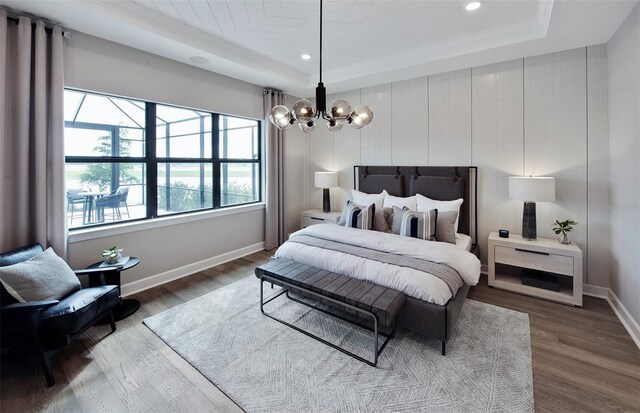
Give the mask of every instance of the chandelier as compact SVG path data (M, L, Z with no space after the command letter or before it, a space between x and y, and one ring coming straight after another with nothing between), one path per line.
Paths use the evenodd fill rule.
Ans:
M341 99L337 99L332 102L328 112L326 108L326 90L322 81L322 8L323 2L320 0L320 44L319 67L319 81L315 92L317 108L313 106L312 102L306 99L298 100L294 105L291 112L285 105L277 105L272 108L269 118L272 123L281 130L289 129L297 120L302 131L308 133L315 129L316 121L321 118L327 121L327 128L332 131L340 131L346 122L356 129L361 129L372 121L374 115L370 105L357 105L353 111L348 101Z

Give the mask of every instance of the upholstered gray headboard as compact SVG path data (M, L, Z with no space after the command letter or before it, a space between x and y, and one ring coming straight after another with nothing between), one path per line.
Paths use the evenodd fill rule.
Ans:
M459 232L469 235L472 239L474 244L477 244L477 167L462 166L354 166L354 177L355 189L368 193L379 193L384 189L391 195L404 197L411 196L419 193L432 199L445 200L464 199L460 212L459 225Z

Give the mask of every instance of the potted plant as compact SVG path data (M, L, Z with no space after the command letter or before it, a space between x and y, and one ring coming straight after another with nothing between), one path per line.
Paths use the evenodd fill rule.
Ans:
M121 256L122 249L120 249L116 246L103 250L102 254L101 255L105 262L109 264L113 264L117 263Z
M568 220L562 221L556 220L555 222L556 226L552 230L558 235L562 234L559 242L562 244L569 244L572 242L568 240L567 234L574 228L572 227L578 224L571 219L566 219Z

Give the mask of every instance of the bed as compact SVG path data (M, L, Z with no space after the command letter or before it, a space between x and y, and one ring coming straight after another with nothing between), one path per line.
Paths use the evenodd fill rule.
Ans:
M479 276L478 248L476 239L477 229L476 202L477 169L473 167L437 167L355 166L354 171L355 190L375 194L385 190L392 196L405 197L421 194L432 199L447 201L463 198L464 202L460 208L457 245L430 242L396 235L336 226L332 224L312 226L293 235L292 240L285 244L276 252L276 256L285 257L317 267L358 278L365 276L372 282L403 291L407 294L407 300L397 319L398 325L427 337L440 340L442 344L442 355L446 353L446 343L454 328L470 287L476 283ZM391 254L414 255L421 259L440 261L448 267L454 268L460 275L462 282L454 288L428 273L397 266L369 267L366 258L323 249L309 250L308 245L300 245L295 242L296 237L316 236L321 239L333 238L334 242L358 243L359 247L385 249Z

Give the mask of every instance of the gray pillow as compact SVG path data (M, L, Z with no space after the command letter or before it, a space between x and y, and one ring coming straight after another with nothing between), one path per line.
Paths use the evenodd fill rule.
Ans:
M400 208L400 207L393 206L392 209L393 213L392 215L392 219L391 232L397 235L400 235L401 228L403 215L405 211L409 211L407 207Z
M52 249L48 248L47 250L30 259L20 263L3 267L0 267L0 281L9 294L20 302L58 300L81 288L78 278L65 261L58 257Z
M383 214L385 222L386 227L384 231L381 232L392 233L393 217L393 208L391 207L385 207L387 208L383 208ZM375 224L374 222L374 226L375 228Z
M449 243L456 244L455 235L455 225L458 215L458 211L438 211L437 215L436 234L436 240L440 242L445 242Z

